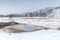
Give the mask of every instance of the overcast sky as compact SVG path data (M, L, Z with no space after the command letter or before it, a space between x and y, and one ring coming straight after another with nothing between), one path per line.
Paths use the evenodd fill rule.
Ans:
M19 13L27 12L32 11L38 10L43 8L52 7L60 6L60 0L0 0L0 14L6 14Z

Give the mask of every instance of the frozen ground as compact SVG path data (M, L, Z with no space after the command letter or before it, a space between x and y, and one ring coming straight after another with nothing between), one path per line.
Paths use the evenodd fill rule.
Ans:
M60 30L52 30L54 29L46 30L41 30L33 32L29 32L19 33L8 33L0 29L0 40L60 40ZM52 19L54 20L50 19L46 20L48 19L27 19L17 18L13 18L14 21L21 23L31 24L36 25L44 26L53 28L60 27L60 26L59 23L60 25L60 20L58 19ZM4 19L0 18L1 21L0 22L7 22L12 21L8 19L10 18L2 18Z
M1 28L6 32L11 33L16 33L27 32L32 32L37 31L43 29L45 29L41 26L32 25L22 24L15 24L17 25L12 25Z
M54 28L60 27L60 18L55 19L57 18L21 18L17 17L19 18L11 18L16 22L21 23L30 24L42 26ZM8 18L0 18L0 22L8 22L12 20Z
M33 32L23 33L9 33L3 32L1 29L0 34L0 40L60 40L60 30L42 30Z

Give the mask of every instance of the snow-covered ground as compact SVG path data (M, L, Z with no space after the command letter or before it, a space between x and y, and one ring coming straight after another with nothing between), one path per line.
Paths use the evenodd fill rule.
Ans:
M21 18L17 17L19 18L12 18L13 21L14 20L16 22L21 23L30 24L42 26L54 28L60 27L60 18L55 19L57 18ZM0 22L7 22L11 21L11 19L7 18L0 18Z
M8 33L4 31L3 32L0 28L0 40L60 40L60 30L48 29L50 30L41 30L33 32L29 32L19 33ZM50 19L29 19L17 18L13 18L14 21L21 23L31 24L36 25L44 26L53 28L60 27L60 24L59 26L60 22L60 19L52 19L54 18ZM7 22L12 21L8 19L10 18L0 18L0 22Z
M0 32L0 40L60 40L60 30L41 30L39 31L32 32L24 33L8 33L1 31ZM12 35L9 35L10 34Z

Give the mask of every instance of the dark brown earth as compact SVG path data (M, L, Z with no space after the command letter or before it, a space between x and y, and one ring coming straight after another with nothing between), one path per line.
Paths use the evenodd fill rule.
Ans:
M24 26L24 27L30 24L19 23L15 22L0 22L0 29L5 29L2 31L6 31L7 30L11 32L11 33L15 33L24 32L31 32L41 30L48 30L49 28L43 26L33 25L31 26L34 26L35 28L35 26L40 28L40 29L29 31L27 31L20 29L17 28L22 27ZM17 26L18 26L19 27L17 27ZM16 27L16 28L15 29L15 27Z
M3 28L7 26L19 24L20 23L14 22L0 22L0 28Z

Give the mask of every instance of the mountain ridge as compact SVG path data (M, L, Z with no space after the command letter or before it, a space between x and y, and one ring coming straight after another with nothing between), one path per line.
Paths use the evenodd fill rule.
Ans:
M12 14L4 15L0 15L2 17L55 17L56 15L56 17L60 15L60 7L49 7L44 9L43 9L36 11L35 11L24 13L20 14L22 13L18 14ZM58 9L58 13L57 11Z

